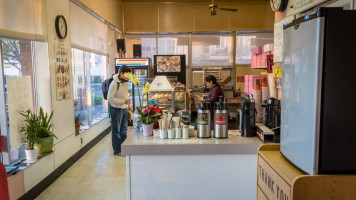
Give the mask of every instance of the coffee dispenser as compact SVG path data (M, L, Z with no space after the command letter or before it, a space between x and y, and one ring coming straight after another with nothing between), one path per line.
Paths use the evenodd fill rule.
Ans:
M264 101L266 109L265 114L265 125L273 131L275 135L274 140L274 142L280 142L280 126L281 122L280 105L280 101L276 99L271 97L272 98L269 98Z
M255 120L256 112L255 107L255 103L252 97L250 96L247 98L243 98L241 102L241 113L240 118L241 116L240 122L241 122L240 126L241 136L246 137L254 137L256 134Z
M211 138L211 128L210 126L211 122L211 118L210 103L208 102L202 101L204 102L200 102L198 107L197 126L198 131L197 136L199 138Z
M216 102L215 104L214 123L214 138L220 138L218 139L224 138L228 138L228 116L227 103L225 102L223 102L223 96L219 96L219 102Z

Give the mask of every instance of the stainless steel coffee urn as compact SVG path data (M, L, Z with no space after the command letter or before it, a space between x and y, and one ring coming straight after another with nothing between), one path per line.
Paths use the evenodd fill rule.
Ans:
M200 102L198 107L197 126L198 131L197 136L199 138L211 138L211 128L210 126L211 122L211 118L210 103L208 102L202 101L204 102Z
M223 102L223 96L219 96L219 102L216 102L215 104L214 123L214 138L218 138L220 139L224 138L228 138L228 116L227 103L225 102Z

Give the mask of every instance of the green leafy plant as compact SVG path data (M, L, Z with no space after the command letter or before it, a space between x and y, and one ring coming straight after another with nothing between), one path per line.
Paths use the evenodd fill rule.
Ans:
M153 114L154 115L150 115L150 112L143 112L138 106L136 109L140 116L139 117L139 118L142 122L144 124L153 124L157 122L161 118L162 114L158 112Z
M40 107L40 112L38 116L35 112L31 112L31 110L30 109L25 112L26 111L20 111L19 114L25 117L25 126L20 128L20 132L22 132L25 134L25 138L24 138L27 143L27 148L32 150L34 149L34 145L36 142L37 138L43 138L51 136L53 136L58 139L57 137L51 130L53 126L51 120L53 116L53 110L49 116L47 113L44 113L42 107Z
M83 125L80 119L80 117L81 113L80 113L74 117L75 124L76 123L80 123L78 124Z

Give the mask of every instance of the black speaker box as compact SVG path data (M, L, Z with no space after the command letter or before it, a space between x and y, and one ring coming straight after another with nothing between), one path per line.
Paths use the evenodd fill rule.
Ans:
M126 52L125 45L125 39L118 39L116 40L117 42L117 51L118 53L120 49L124 52Z
M141 52L141 44L134 44L133 47L133 57L136 58L141 58L142 53Z

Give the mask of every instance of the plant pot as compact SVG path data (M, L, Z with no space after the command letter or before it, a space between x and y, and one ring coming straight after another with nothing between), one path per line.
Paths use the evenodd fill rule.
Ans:
M52 152L53 150L53 136L48 136L50 137L42 138L36 138L36 142L35 142L34 146L38 148L38 155L41 156L46 155Z
M153 124L142 124L143 134L145 136L152 136Z
M79 121L75 121L75 134L76 136L80 134L80 122Z
M36 148L35 146L33 150L28 150L26 149L25 151L26 155L26 159L29 161L33 161L37 160L38 150L37 146Z

